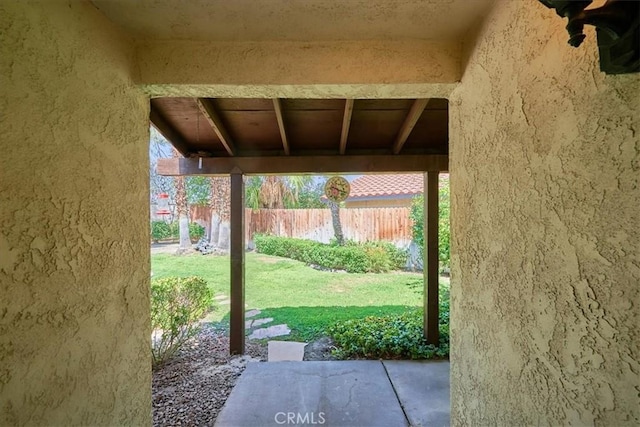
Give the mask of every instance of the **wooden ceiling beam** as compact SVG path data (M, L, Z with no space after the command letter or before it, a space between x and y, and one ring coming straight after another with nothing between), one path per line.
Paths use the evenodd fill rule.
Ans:
M353 99L346 99L343 119L342 126L341 138L340 143L340 154L343 155L345 154L348 136L353 111L354 101Z
M151 106L149 119L154 128L170 142L180 154L186 157L189 157L190 153L187 142L177 130L155 109Z
M393 154L398 154L402 148L425 108L429 99L416 99L413 104L394 142L393 149Z
M448 155L335 155L331 156L303 156L239 157L181 158L158 159L157 171L160 175L171 176L208 175L229 175L233 170L252 175L270 175L346 173L398 173L435 171L444 172L448 170Z
M225 149L230 156L234 156L236 151L235 146L231 137L224 126L220 117L210 100L203 98L198 98L196 101L200 110L220 140Z
M283 148L284 148L284 152L287 156L290 155L290 149L286 133L283 117L282 107L281 102L279 98L274 98L273 101L274 108L281 136Z

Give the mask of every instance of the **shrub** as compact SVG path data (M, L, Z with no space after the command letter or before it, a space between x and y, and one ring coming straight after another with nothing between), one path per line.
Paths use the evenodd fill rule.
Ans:
M450 202L449 179L441 176L439 188L439 218L438 233L440 270L448 270L450 267ZM424 246L424 197L421 195L414 198L411 206L410 217L413 222L413 239L416 243L420 251L420 256L423 256Z
M324 244L309 240L262 235L255 235L254 240L257 252L266 254L294 259L307 263L321 266L329 269L344 270L351 273L384 272L394 269L403 267L406 262L406 254L389 243L377 242L370 242L363 244L348 242L343 247L335 244Z
M440 294L439 321L440 342L437 347L426 342L423 333L423 309L411 309L401 315L371 316L361 319L354 319L336 323L327 328L327 332L333 339L338 348L334 353L339 357L344 358L357 357L395 359L399 358L426 359L437 357L447 357L449 353L449 297L448 288L443 287Z
M196 241L203 237L205 233L205 228L202 226L196 223L190 223L189 226L189 233L190 239Z
M154 335L152 342L152 358L154 366L164 362L173 356L187 340L196 334L199 328L198 322L212 306L213 300L213 294L204 280L199 277L180 278L176 277L168 277L151 280L151 318Z
M364 248L375 248L376 250L381 249L384 251L385 255L388 259L389 265L389 269L394 270L399 270L405 268L407 261L407 250L400 249L391 243L389 242L378 241L374 242L368 242L364 244Z
M171 237L171 229L169 224L163 221L151 221L151 237L154 242Z

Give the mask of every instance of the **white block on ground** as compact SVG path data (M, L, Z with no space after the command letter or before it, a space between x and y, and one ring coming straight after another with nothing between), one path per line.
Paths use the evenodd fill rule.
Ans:
M245 318L249 318L254 317L259 314L261 313L261 311L256 309L253 309L246 312L245 313Z
M278 336L288 335L291 331L285 323L280 325L276 325L265 328L260 328L253 331L249 337L249 339L258 339L269 338L273 337Z
M260 319L257 319L253 321L253 327L255 327L260 326L273 321L273 318L264 318Z
M268 362L281 361L302 361L304 356L304 349L307 343L287 341L268 341Z

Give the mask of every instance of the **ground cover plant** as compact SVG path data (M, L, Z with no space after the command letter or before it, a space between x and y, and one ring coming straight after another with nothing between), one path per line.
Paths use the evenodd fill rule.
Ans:
M354 274L320 271L294 260L255 253L246 253L246 302L249 308L257 308L261 310L260 318L270 317L274 319L271 324L286 324L293 330L290 336L277 338L309 342L326 334L328 326L341 322L352 320L360 320L370 317L382 317L416 313L422 305L423 293L423 277L421 273L399 272L372 274ZM225 256L210 256L194 255L177 257L169 254L156 254L151 257L154 277L199 275L207 281L212 292L217 295L229 295L229 258ZM226 327L228 323L229 306L220 304L206 319L221 327ZM441 278L442 287L448 289L448 279Z
M341 358L369 358L392 359L396 358L423 359L428 359L436 357L447 357L449 353L449 287L447 283L440 287L439 324L440 339L437 347L426 342L423 333L423 308L413 308L399 314L389 314L382 316L369 316L363 319L341 321L330 325L326 330L338 347L334 354Z

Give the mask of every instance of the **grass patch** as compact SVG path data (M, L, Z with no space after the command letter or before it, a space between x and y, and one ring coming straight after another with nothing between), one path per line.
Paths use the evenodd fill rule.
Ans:
M249 309L258 307L262 312L257 318L273 317L272 324L286 323L292 330L292 334L281 339L310 341L322 334L326 327L335 322L372 316L397 315L421 307L423 295L423 277L421 273L399 272L372 274L357 274L337 273L315 270L298 261L255 253L247 253L245 269L245 300ZM154 277L199 275L207 281L215 295L229 295L230 265L228 256L204 256L197 254L186 256L176 256L168 254L153 254L151 258ZM218 308L209 316L209 320L222 326L228 324L229 306L218 304ZM448 279L441 278L444 285L448 286Z

